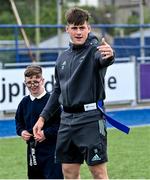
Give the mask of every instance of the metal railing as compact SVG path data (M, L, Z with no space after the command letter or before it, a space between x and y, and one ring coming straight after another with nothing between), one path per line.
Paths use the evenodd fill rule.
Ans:
M52 29L53 28L58 29L56 28L64 29L65 27L65 25L50 25L52 24L45 25L47 24L39 25L34 25L30 24L26 25L19 26L21 25L14 25L8 24L6 25L1 23L0 28L12 29L13 31L12 38L13 36L14 46L12 47L4 47L0 46L0 62L4 63L8 61L9 62L11 62L11 60L9 60L9 57L12 58L12 61L18 63L22 63L26 62L21 55L27 55L27 53L29 49L24 46L25 47L20 47L19 42L20 42L19 38L20 34L20 28L30 29L41 28L41 29L44 28ZM139 32L141 32L140 29L150 28L150 24L105 24L93 24L90 26L94 29L98 30L102 35L102 36L109 35L106 33L108 29L117 29L134 28L138 28L139 30ZM135 50L140 51L142 48L145 51L150 49L150 45L145 44L145 45L138 44L133 46L134 45L127 44L129 45L123 44L116 45L112 42L111 46L116 50L126 50L124 51ZM41 53L43 52L45 53L49 52L48 53L54 52L58 53L67 48L68 47L60 47L58 46L57 48L51 47L42 48L36 47L35 45L30 47L31 51L35 54L37 51ZM110 37L113 39L114 42L115 37L119 37L114 35L114 36ZM139 36L140 40L140 41L144 41L140 38L144 36L141 36L143 35ZM28 56L28 62L30 62L29 58ZM47 58L46 60L43 61L47 61ZM143 58L144 57L140 58L143 59Z

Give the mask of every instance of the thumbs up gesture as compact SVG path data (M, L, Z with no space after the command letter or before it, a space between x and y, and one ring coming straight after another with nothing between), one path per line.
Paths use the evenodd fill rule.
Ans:
M101 45L96 48L101 52L101 54L103 59L109 59L110 58L111 59L114 55L113 50L109 44L105 41L105 38L102 38L102 40Z

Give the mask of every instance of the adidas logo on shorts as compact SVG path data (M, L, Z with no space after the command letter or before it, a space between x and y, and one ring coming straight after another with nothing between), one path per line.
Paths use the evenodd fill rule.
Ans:
M101 160L101 159L96 153L92 159L90 160L93 161Z

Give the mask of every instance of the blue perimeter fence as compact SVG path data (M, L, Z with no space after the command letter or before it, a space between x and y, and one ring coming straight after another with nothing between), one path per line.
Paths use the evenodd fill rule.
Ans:
M139 33L138 37L131 37L130 35L121 37L120 35L115 35L111 38L113 39L112 44L111 44L114 49L116 53L116 58L122 58L126 57L133 56L139 57L141 55L140 51L143 50L145 56L150 57L150 37L144 37L144 30L148 28L150 28L150 24L92 24L91 27L98 30L101 35L102 36L109 35L107 30L113 28L111 29L119 30L129 28L137 28L139 32ZM32 62L32 60L29 56L28 53L29 49L25 47L21 48L19 45L19 41L20 31L21 28L27 29L31 28L33 29L40 28L40 29L44 28L53 29L53 28L58 29L64 29L66 25L50 25L52 24L46 25L30 25L32 24L24 25L15 25L7 24L9 25L1 24L0 29L3 28L8 29L12 29L14 33L13 35L14 39L14 47L0 47L0 56L1 56L2 52L4 54L9 52L10 54L12 53L14 54L8 58L16 59L15 60L16 63L28 62ZM53 47L39 48L34 45L29 48L33 52L34 56L37 51L41 52L40 55L41 61L55 61L57 58L59 52L67 48L68 47L59 47L55 48ZM6 62L6 56L4 56L5 59L2 58L4 57L0 57L0 61L5 62ZM143 32L143 34L140 33Z

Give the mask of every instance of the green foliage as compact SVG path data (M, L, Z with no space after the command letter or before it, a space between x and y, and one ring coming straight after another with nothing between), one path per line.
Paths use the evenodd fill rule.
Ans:
M131 134L127 135L115 129L108 130L108 154L109 158L108 167L109 178L112 179L149 179L150 175L150 168L149 164L150 150L149 152L150 146L149 140L150 138L150 126L146 127L132 128L130 133ZM13 139L0 139L0 179L23 179L27 178L26 173L26 145L21 138L15 138ZM81 168L81 179L92 179L91 175L85 163Z
M136 13L131 16L129 16L127 23L130 24L139 24L139 18ZM138 28L126 28L125 30L125 34L127 34L127 35L138 30Z
M144 22L145 24L149 24L150 22L150 18L149 7L145 7L144 10Z
M40 24L57 24L57 3L56 1L48 0L39 0L40 6ZM22 24L35 24L35 0L15 0L15 3L22 22ZM90 11L92 18L91 23L108 24L114 23L113 20L115 9L113 6L107 6L104 8L99 8L87 6L82 7L85 8ZM10 0L0 0L0 4L3 4L3 6L0 6L0 14L1 18L0 23L3 24L17 24L11 5L9 1ZM40 29L41 35L41 41L50 37L57 33L57 29L55 28L50 29L46 28L42 28ZM2 29L2 33L0 35L0 40L5 39L10 39L10 34L14 40L14 31L12 34L12 29L8 28L10 29ZM31 43L35 43L35 29L33 28L25 28L26 33ZM64 15L65 10L68 9L68 2L71 2L78 3L79 0L74 1L70 0L66 0L68 1L64 1L62 8L62 24L65 24ZM113 34L113 30L107 29L106 30L108 33ZM20 35L21 37L21 33L20 31Z
M88 10L91 14L92 18L90 23L97 24L111 24L115 23L115 13L117 10L117 5L116 7L112 5L105 5L102 9L101 7L87 6L82 6L82 8L84 8ZM57 1L53 0L39 0L40 6L40 24L57 24ZM15 0L15 3L19 13L21 19L23 24L35 24L35 1L37 0ZM9 0L0 0L0 5L1 3L0 10L0 23L3 24L17 24ZM46 28L42 28L40 29L41 35L41 41L50 37L57 33L57 29L55 28L50 29ZM1 30L0 36L0 40L5 39L14 39L14 32L12 32L12 29L5 29L7 28ZM67 8L68 10L68 5L71 1L73 5L79 2L79 0L67 0L65 1L63 0L62 9L62 24L65 24L64 13ZM130 24L138 24L139 22L139 14L135 12L134 11L130 17L129 15L128 21L125 23ZM35 41L35 29L33 28L26 28L25 30L29 39L33 44ZM144 23L150 23L150 18L149 7L145 6L144 7ZM128 34L137 30L137 28L125 28L124 32L128 35ZM104 30L111 35L115 35L115 28L108 28ZM21 32L20 35L21 37Z
M35 0L15 0L15 2L22 24L35 24ZM40 24L56 24L57 22L57 16L56 1L46 0L41 0L39 1L40 5ZM12 9L11 5L8 0L0 0L0 4L3 4L3 6L0 6L0 14L1 18L0 23L3 24L17 24L17 22L13 12ZM55 29L50 30L50 31L46 28L41 28L41 37L42 39L46 39L47 37L51 36L56 33L57 30ZM14 31L12 34L12 29L8 28L10 29L2 29L2 33L0 35L0 39L10 39L10 33L13 38L14 38ZM35 29L33 28L25 28L27 35L31 42L34 42L35 40ZM7 34L6 32L7 30Z

